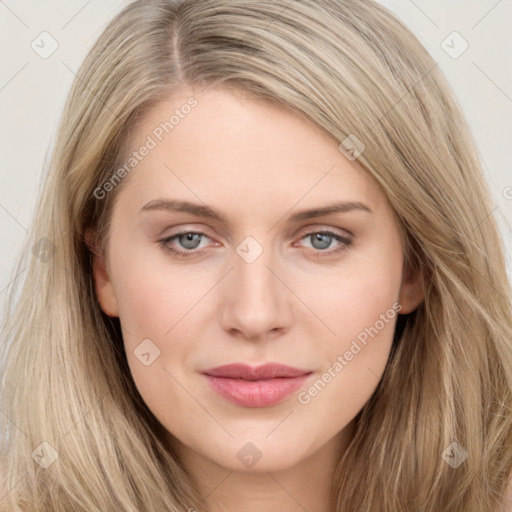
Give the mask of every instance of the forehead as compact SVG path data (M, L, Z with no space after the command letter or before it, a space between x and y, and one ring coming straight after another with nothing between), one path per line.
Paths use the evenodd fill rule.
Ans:
M148 201L166 193L186 199L218 198L224 207L229 207L230 202L244 198L242 206L261 205L268 207L292 205L294 201L301 201L301 206L307 206L307 199L318 205L319 198L332 202L339 200L382 202L382 194L373 179L357 163L348 161L338 149L336 141L313 123L278 105L255 99L242 91L211 89L201 93L186 90L176 93L147 112L131 134L126 160L134 153L147 148L127 177L127 192L141 201Z

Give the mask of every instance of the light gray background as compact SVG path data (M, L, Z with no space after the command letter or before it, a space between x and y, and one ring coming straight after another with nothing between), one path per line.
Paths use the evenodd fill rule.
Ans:
M37 189L48 149L53 139L62 107L75 73L89 48L115 13L127 4L126 0L30 1L0 0L0 52L2 64L0 68L0 236L2 241L0 255L0 305L4 305L6 285L16 276L12 273L13 263L30 225ZM511 34L512 4L509 0L381 0L383 4L399 15L425 45L452 85L476 137L495 204L493 214L498 218L507 249L508 273L512 280L512 174L510 167L512 152L512 38ZM32 44L49 48L49 40L42 41L40 34L46 30L58 43L56 51L45 60L32 49ZM461 49L462 39L449 35L457 31L470 47L456 59L443 50L442 43L453 54Z

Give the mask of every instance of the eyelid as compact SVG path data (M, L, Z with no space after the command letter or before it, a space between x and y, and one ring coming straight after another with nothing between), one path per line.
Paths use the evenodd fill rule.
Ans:
M348 230L324 224L312 224L314 225L309 225L305 227L301 228L296 236L300 236L302 237L314 233L328 231L343 237L348 238L354 237L354 234ZM303 235L300 234L303 233Z
M211 238L214 238L209 233L211 230L208 225L200 223L186 223L184 224L168 225L163 229L159 230L159 234L157 236L160 238L168 238L180 234L193 232L198 233L204 234ZM173 233L171 234L165 234L167 233Z

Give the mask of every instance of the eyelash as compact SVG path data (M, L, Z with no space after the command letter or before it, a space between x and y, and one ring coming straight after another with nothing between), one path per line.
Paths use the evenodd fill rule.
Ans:
M311 249L316 252L311 256L315 259L332 256L345 251L352 245L353 240L328 230L320 230L307 233L299 239L302 240L316 234L321 234L330 236L342 244L339 247L333 250L325 250ZM209 238L206 233L195 231L182 231L164 239L158 240L159 245L167 252L178 258L185 259L199 255L204 251L200 250L196 250L180 251L168 245L173 240L183 235L190 234L197 234Z

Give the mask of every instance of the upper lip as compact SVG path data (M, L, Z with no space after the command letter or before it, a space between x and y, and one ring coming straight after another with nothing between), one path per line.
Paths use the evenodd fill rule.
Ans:
M305 375L311 373L310 371L297 368L277 363L269 363L259 366L250 366L246 364L238 363L234 363L221 366L204 371L204 374L215 377L234 378L242 379L251 381L284 377L295 377Z

